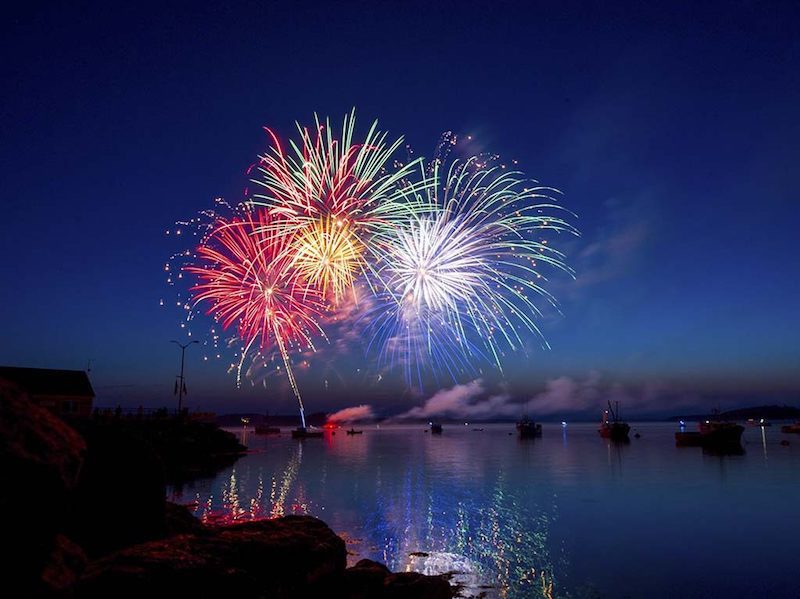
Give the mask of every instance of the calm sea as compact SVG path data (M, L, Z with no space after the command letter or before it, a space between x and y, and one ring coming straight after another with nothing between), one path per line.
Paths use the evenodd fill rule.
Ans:
M800 597L800 436L780 433L780 426L746 429L743 439L744 455L710 456L698 448L675 448L672 423L633 424L630 445L616 445L600 438L593 424L545 424L542 439L518 440L513 425L446 425L440 437L424 432L424 426L362 426L363 435L348 436L343 429L322 439L292 440L287 431L279 436L257 436L251 431L235 430L252 452L215 477L170 492L171 500L195 505L196 515L209 521L242 520L292 514L311 514L324 520L347 541L351 564L365 557L385 562L392 570L413 570L429 573L457 571L456 579L467 586L465 596L508 597L641 597L645 598L736 597Z

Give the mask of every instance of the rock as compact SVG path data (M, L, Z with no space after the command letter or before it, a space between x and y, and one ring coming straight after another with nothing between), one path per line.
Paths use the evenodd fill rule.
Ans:
M0 537L4 545L3 582L6 588L38 589L42 585L41 574L44 567L50 561L71 493L76 483L86 448L84 441L76 431L48 410L31 403L22 391L8 383L0 382L0 490L0 512L3 516L0 526Z
M415 572L391 573L385 565L364 558L354 566L345 570L342 577L341 590L338 595L344 599L450 599L453 595L453 590L449 583L444 577L436 576L428 576ZM331 596L338 596L334 591Z
M392 573L384 580L384 592L382 597L386 599L451 599L453 595L452 587L445 578L437 576L428 576L415 572Z
M185 534L128 548L91 564L74 591L75 598L138 597L162 593L165 589L180 590L181 596L207 596L268 597L278 599L321 595L326 584L342 574L346 564L345 543L322 521L306 516L289 516L281 519L259 521L207 530L201 534Z
M41 578L45 589L51 593L62 592L75 584L86 567L87 559L81 548L63 535L58 535L54 540L53 550L48 561L42 572Z
M195 533L202 533L204 529L202 522L196 518L186 506L167 501L165 505L166 531L166 536L172 536L180 534Z
M385 579L391 572L385 565L368 559L362 559L354 566L345 570L342 579L342 596L348 599L370 599L374 597L382 597Z
M98 557L130 545L164 537L166 533L165 506L166 489L161 461L148 445L136 437L116 428L97 426L84 431L88 447L86 459L73 498L71 513L65 527L67 534L81 546L90 557Z

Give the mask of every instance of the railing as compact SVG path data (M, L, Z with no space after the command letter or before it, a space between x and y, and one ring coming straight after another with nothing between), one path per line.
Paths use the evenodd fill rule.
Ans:
M145 408L141 406L136 408L124 408L118 406L114 408L102 407L95 407L92 413L92 418L96 420L106 421L123 419L128 420L153 420L183 418L192 420L213 422L216 418L216 414L212 412L190 412L188 408L184 408L180 412L163 407L161 408Z

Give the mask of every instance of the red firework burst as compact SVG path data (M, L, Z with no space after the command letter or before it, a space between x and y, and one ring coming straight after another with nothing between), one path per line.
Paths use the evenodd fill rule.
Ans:
M225 330L235 325L239 338L243 341L242 362L253 346L262 351L275 345L282 356L290 383L299 400L300 396L292 371L288 353L293 348L313 348L313 336L324 335L318 321L324 306L318 291L307 284L292 266L293 257L289 249L291 236L280 233L277 227L270 226L272 220L266 209L244 209L241 215L230 219L218 218L197 249L197 265L185 267L186 271L195 275L199 282L191 288L195 305L204 303L208 306L206 312L220 322Z

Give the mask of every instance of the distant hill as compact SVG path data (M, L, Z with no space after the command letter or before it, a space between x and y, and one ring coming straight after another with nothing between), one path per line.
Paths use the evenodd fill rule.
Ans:
M673 416L668 420L672 421L685 420L696 421L710 419L739 420L758 419L763 418L767 420L796 420L800 419L800 409L789 406L766 405L763 406L743 408L722 412L718 414L692 414Z

